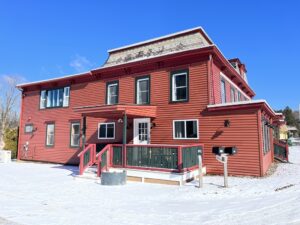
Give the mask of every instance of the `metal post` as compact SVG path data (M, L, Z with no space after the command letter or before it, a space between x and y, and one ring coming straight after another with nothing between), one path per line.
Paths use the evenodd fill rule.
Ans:
M123 117L123 145L127 144L127 117L126 112Z
M224 157L224 164L223 162L224 168L224 187L227 188L228 186L228 158L225 154L223 157Z
M203 188L203 175L202 166L203 168L202 163L202 157L199 153L198 155L199 169L199 188Z
M86 116L83 116L83 120L82 133L82 143L83 149L85 149L86 137Z

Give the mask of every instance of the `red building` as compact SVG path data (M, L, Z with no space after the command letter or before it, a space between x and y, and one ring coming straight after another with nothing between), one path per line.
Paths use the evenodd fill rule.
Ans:
M218 174L223 172L222 166L211 152L212 146L236 146L239 152L229 158L229 174L240 175L263 176L273 162L273 132L272 125L278 117L265 100L252 100L255 94L247 82L246 67L238 58L227 60L201 27L192 29L108 51L109 57L103 66L85 73L18 85L22 93L19 145L19 159L70 164L79 164L78 155L81 151L81 170L99 161L107 167L120 167L181 172L197 168L196 157L198 148L203 148L203 162L206 167L207 173Z

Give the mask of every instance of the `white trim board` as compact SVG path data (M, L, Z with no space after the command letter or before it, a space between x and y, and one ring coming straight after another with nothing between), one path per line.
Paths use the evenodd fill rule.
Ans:
M227 106L243 105L252 104L261 103L265 103L275 115L276 115L275 111L272 108L268 103L266 100L250 100L250 101L234 102L218 104L211 105L207 105L207 108L215 108Z
M115 139L116 129L116 127L115 122L100 122L102 123L98 123L98 140L110 140ZM108 138L107 135L107 125L109 124L113 124L114 128L114 136L112 138ZM105 138L101 138L99 137L100 131L100 126L105 124L106 126L106 136Z
M173 140L198 140L200 138L199 129L199 119L176 119L178 120L173 120ZM182 121L186 122L187 121L196 121L197 125L197 137L195 138L176 138L175 135L175 122L182 122ZM185 125L185 135L187 132L187 130ZM186 125L186 123L184 124Z

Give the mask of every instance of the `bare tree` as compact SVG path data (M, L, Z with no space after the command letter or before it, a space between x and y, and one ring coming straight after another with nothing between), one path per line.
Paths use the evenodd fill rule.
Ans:
M0 91L0 148L3 148L4 145L3 140L4 133L7 128L12 128L18 125L18 109L20 96L20 92L15 87L17 83L20 79L16 76L9 76L5 75L1 78L3 78L5 85Z

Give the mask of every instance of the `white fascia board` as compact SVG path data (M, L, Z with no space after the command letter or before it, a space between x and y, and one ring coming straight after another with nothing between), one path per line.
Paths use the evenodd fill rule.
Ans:
M265 103L272 112L276 115L276 114L272 108L268 103L266 100L253 100L249 101L233 102L227 103L215 104L211 105L207 105L207 108L216 108L230 106L248 105L259 103Z
M89 71L85 72L76 74L68 75L61 77L54 78L48 79L32 82L17 84L16 87L18 88L22 88L22 86L32 85L46 82L54 81L63 79L76 77L82 75L87 74L91 74L91 72Z

